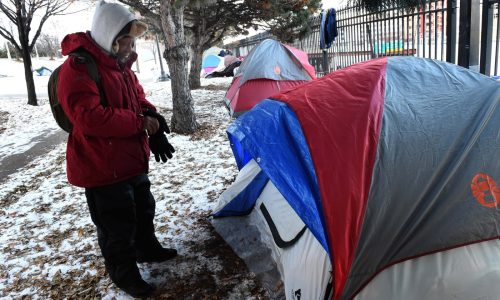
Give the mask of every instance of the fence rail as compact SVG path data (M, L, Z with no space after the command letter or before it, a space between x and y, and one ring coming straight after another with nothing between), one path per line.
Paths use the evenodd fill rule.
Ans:
M450 62L474 69L489 76L499 75L500 26L499 11L500 0L464 0L432 0L411 10L394 6L376 13L371 13L358 6L341 8L336 13L338 35L332 46L324 50L320 49L320 17L315 17L310 20L310 33L302 39L294 41L293 46L309 53L309 61L314 66L318 77L330 72L362 61L385 56L406 55L430 58ZM269 33L265 32L227 45L234 53L244 56L248 54L252 47L267 38L273 38Z

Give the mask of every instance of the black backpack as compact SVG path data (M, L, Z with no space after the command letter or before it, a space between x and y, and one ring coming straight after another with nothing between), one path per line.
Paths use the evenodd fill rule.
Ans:
M62 108L59 101L57 93L59 77L59 73L61 66L58 66L52 73L48 82L48 95L52 113L56 121L60 128L69 133L72 131L73 125ZM99 90L101 106L107 106L107 102L104 93L98 71L97 65L94 59L88 52L81 48L69 54L80 62L85 63L89 75L96 84Z

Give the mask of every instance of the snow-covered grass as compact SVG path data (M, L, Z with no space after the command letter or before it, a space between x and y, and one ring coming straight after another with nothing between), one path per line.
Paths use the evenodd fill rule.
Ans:
M23 62L14 60L4 59L0 59L0 98L5 98L7 94L11 100L12 98L25 100L26 89ZM53 70L59 66L63 61L62 59L52 60L46 58L34 59L32 61L32 66L33 70L43 67ZM37 91L37 93L46 97L47 93L47 88L48 76L38 76L34 70L33 77Z
M177 259L160 264L141 264L140 268L145 280L158 287L157 298L168 299L261 299L267 297L253 274L248 272L243 263L214 231L209 222L209 216L220 193L233 181L237 171L225 132L231 120L223 103L223 97L231 78L215 78L202 81L202 89L192 91L197 118L201 128L194 135L170 134L169 139L176 149L174 157L165 164L158 163L152 158L150 162L150 178L157 205L155 221L158 239L166 246L176 247L180 253ZM6 178L0 178L0 298L82 298L127 299L127 295L114 286L105 273L96 238L95 230L88 213L83 189L74 187L67 183L65 171L65 143L52 146L50 151L40 153L28 164ZM26 152L50 134L56 134L60 131L52 118L48 101L42 100L37 108L26 104L26 98L5 99L3 89L8 79L12 90L24 85L23 74L0 79L0 163ZM170 82L151 82L144 85L149 98L169 120L171 114L171 101Z

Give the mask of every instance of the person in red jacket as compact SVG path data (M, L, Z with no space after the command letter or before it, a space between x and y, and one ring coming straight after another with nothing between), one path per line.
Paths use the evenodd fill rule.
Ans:
M134 297L144 297L153 293L154 288L142 279L136 262L159 262L176 257L176 249L163 248L155 236L153 220L155 211L155 200L150 191L150 182L147 175L150 147L157 161L166 162L175 150L164 135L170 132L165 120L145 98L145 94L130 66L138 58L134 50L135 39L147 30L147 25L137 20L123 5L101 1L97 6L90 32L68 34L62 42L62 53L66 55L83 50L93 57L98 67L101 90L90 77L84 60L77 55L70 55L62 66L59 74L58 93L61 105L74 127L68 137L66 160L68 181L73 185L84 188L91 218L97 229L98 241L109 276L118 287ZM100 89L106 101L101 102Z

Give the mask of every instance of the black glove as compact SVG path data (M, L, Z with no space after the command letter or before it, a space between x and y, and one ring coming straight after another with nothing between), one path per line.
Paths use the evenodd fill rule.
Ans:
M143 113L145 114L143 115L156 118L159 123L159 127L158 131L168 133L170 133L170 130L164 117L157 112L151 109L149 109Z
M151 151L155 156L155 160L160 163L160 157L163 162L167 162L167 156L170 160L172 158L172 154L176 151L170 143L169 143L165 133L170 133L170 130L164 117L157 112L151 109L146 110L143 115L156 118L159 123L159 128L157 132L149 138L149 144Z
M160 163L160 157L163 162L167 162L167 156L170 160L172 158L172 154L175 150L168 140L164 133L159 130L153 135L149 139L149 144L151 152L155 155L155 160Z

